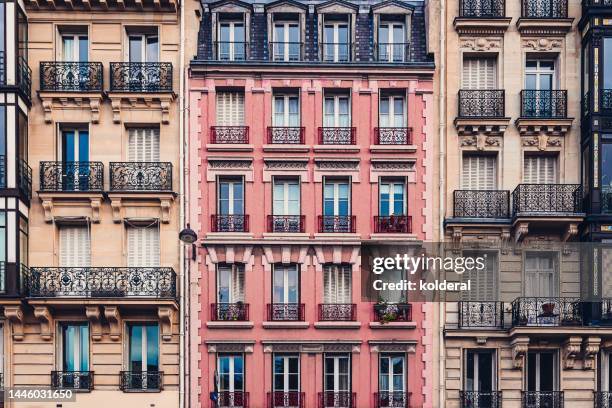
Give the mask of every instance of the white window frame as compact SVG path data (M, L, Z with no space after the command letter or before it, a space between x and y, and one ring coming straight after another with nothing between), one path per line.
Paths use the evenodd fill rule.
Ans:
M245 292L245 283L244 279L246 279L245 270L244 265L239 264L219 265L218 263L216 270L216 303L227 303L232 304L240 302L244 302ZM227 301L223 301L219 298L220 290L220 284L222 268L229 268L229 298ZM234 286L241 286L239 289L241 295L241 299L235 299ZM243 279L241 282L238 278L239 273L243 275Z
M348 126L350 127L352 123L352 102L350 93L345 94L339 93L328 93L324 95L323 102L323 115L324 127L345 127L340 125L340 99L347 99L348 113ZM325 111L326 100L333 99L333 125L329 126L325 124L325 118L328 116Z
M64 32L60 31L61 57L63 62L87 62L89 58L89 37L87 32L80 32L72 31ZM80 40L83 36L87 41L87 55L85 60L83 61L80 60ZM65 39L71 38L73 42L72 47L72 58L68 59L66 55Z
M223 25L229 25L229 40L226 42L229 42L229 49L227 61L232 61L246 59L247 29L245 19L239 20L225 19L221 18L218 20L217 35L217 40L218 44L225 42L227 41L221 40L221 30ZM243 44L245 55L242 59L236 58L235 47L235 43L240 42ZM236 25L241 25L243 29L244 33L244 37L241 41L236 41L236 31L235 29ZM221 48L217 47L217 58L221 59L220 53L220 49Z
M527 58L525 62L525 87L527 90L527 75L536 75L536 86L535 90L540 90L541 84L541 76L547 76L552 74L551 85L551 90L557 89L558 74L557 71L557 62L555 58ZM544 62L553 63L553 69L551 70L547 68L542 68L541 65ZM533 62L534 60L536 63L536 68L527 68L527 62Z
M292 41L290 41L290 26L296 26L298 34L298 43L301 51L301 33L299 21L290 21L281 20L272 22L273 50L273 61L283 61L287 62L292 61L298 61L302 58L299 54L297 59L290 59L290 49ZM282 42L277 36L277 26L283 26L283 37ZM276 53L277 49L276 47L282 45L283 48L282 59Z
M330 216L340 216L339 211L340 198L339 193L339 189L341 184L346 184L348 187L347 202L348 212L347 216L352 214L352 204L351 200L352 192L352 186L350 180L340 179L325 179L323 184L323 206L325 206L326 197L325 194L325 185L334 185L333 195L332 196L334 205L333 214L324 214Z
M274 93L273 95L272 112L273 126L278 127L290 127L291 118L290 107L290 100L293 98L297 98L298 104L298 110L297 114L298 118L298 127L301 123L301 103L299 93ZM276 98L283 98L283 123L281 124L276 123L276 118L277 114L276 109Z
M383 116L381 109L383 100L388 98L389 107L389 111L386 115L388 116L388 121L389 125L384 127L393 128L401 128L406 127L407 119L407 108L406 97L403 95L397 95L381 94L379 98L379 125L381 128L381 119ZM402 100L403 109L402 110L402 122L399 124L395 123L396 120L395 103L396 98Z
M132 127L128 129L127 145L128 161L133 162L160 162L161 138L159 127ZM152 158L149 160L142 160L137 157L140 155L145 156L144 149L139 149L138 146L132 146L132 138L142 138L142 144L146 143L144 139L149 138L150 140ZM138 144L135 140L134 144Z
M541 367L541 358L542 354L547 353L551 353L553 357L553 373L551 373L553 376L553 390L559 390L559 356L556 351L544 350L539 351L532 351L528 352L524 359L526 359L525 380L526 387L528 387L528 378L530 370L528 355L532 353L536 355L536 360L535 375L536 383L535 385L536 389L532 391L541 391L540 379Z
M281 269L283 274L283 298L281 303L273 299L275 304L291 304L298 303L299 305L301 292L300 283L300 269L298 264L291 264L289 265L274 265L272 273L272 283L274 288L275 276L278 270ZM297 288L296 292L297 294L297 298L296 302L290 302L289 299L290 294L289 275L288 274L293 271L297 272L297 283L296 281Z
M288 354L276 354L273 356L273 360L280 357L283 361L283 373L282 371L283 379L283 390L278 390L274 388L274 392L282 392L286 393L291 392L300 392L301 388L301 366L300 355ZM291 359L296 359L298 363L298 369L297 373L298 379L298 386L297 390L293 390L289 389L289 377L291 373L289 371L289 363ZM275 379L277 374L275 371L273 374L273 387L277 386L275 385ZM274 363L273 365L274 369L276 366Z
M132 31L130 27L128 27L128 31L126 33L127 38L126 57L126 61L133 62L140 62L144 63L149 62L160 62L161 45L160 36L156 26L156 33L148 33L140 32L136 29ZM132 38L140 38L141 44L141 56L143 57L143 61L133 61L130 53L131 49L131 44ZM157 54L152 60L147 50L147 39L152 38L157 38Z
M554 252L536 251L527 251L523 259L524 265L524 290L525 296L544 297L558 297L560 289L559 287L560 283L559 268L559 254ZM546 296L539 294L529 294L527 290L535 290L528 282L529 280L529 275L534 275L533 279L540 280L540 275L549 275L551 279L552 293L550 296ZM545 258L550 258L552 261L552 269L543 270L541 264L541 260ZM528 269L527 259L532 257L538 259L538 265L534 270Z
M387 375L389 378L389 390L381 390L379 391L392 393L395 392L405 392L407 379L406 374L406 369L407 359L405 354L381 353L379 359L379 387L382 382L381 380L383 375ZM403 362L402 367L403 370L402 375L402 388L399 390L394 389L393 370L392 359L397 357L401 357ZM389 359L389 372L383 374L380 368L382 359Z
M332 392L336 393L341 392L350 392L352 389L352 366L351 368L352 360L350 354L325 354L323 358L324 360L323 374L326 378L327 374L326 367L327 369L328 359L332 359L334 368L333 378L334 386L333 390L327 389L327 383L324 377L324 392ZM348 378L347 389L340 389L340 376L342 375L340 372L340 359L344 359L348 360Z
M394 32L394 28L399 25L402 29L402 45L405 46L406 42L406 25L401 22L379 21L378 34L378 42L380 48L381 40L381 28L387 27L388 32L388 36L387 40L383 44L388 47L387 52L387 62L401 62L405 60L405 48L401 48L401 59L395 59L395 46ZM380 58L380 49L378 57Z
M393 215L398 216L405 216L407 213L407 184L405 180L385 178L381 178L379 181L379 191L378 198L379 212L382 207L382 185L389 185L389 209L391 213L389 216ZM392 210L395 206L395 196L394 192L397 185L401 185L403 190L402 210L402 214L396 214L392 213Z
M226 390L220 388L219 391L222 392L243 392L245 383L245 359L243 354L218 354L216 364L217 362L217 370L219 370L220 365L221 367L220 360L222 358L229 358L229 373L230 389ZM236 375L235 366L235 362L236 358L242 359L242 365L243 371L239 374L242 374L243 382L243 388L238 390L235 387L235 373Z
M339 53L339 44L346 45L348 52L347 61L350 61L352 58L351 41L351 27L350 16L347 16L347 22L339 21L330 21L332 22L324 21L323 24L323 34L324 40L323 59L325 59L325 47L329 45L333 45L333 62L340 62ZM347 43L339 43L339 36L340 26L346 26L347 32ZM331 40L325 36L326 29L330 26L334 27L333 28L333 37Z
M351 266L346 264L331 264L329 265L324 265L323 271L324 275L324 286L323 290L324 304L348 304L352 303L353 292L352 289L352 283L353 275ZM334 281L335 293L332 293L331 285L330 287L325 286L325 275L327 275L327 282L330 286ZM339 299L344 292L348 292L347 299ZM348 274L348 283L343 280L344 274ZM345 287L345 282L347 286Z
M222 215L244 215L245 205L245 187L243 178L237 179L231 178L219 177L217 181L217 206L219 214ZM240 214L236 214L234 207L234 186L238 184L242 185L242 202L243 212ZM221 202L221 190L220 188L222 183L226 183L230 185L230 188L228 188L228 214L220 214Z
M285 216L294 215L301 215L301 184L299 179L292 178L278 177L273 177L273 195L272 199L273 203L273 215ZM290 185L297 185L298 190L297 209L296 213L292 214L290 210ZM274 210L275 206L274 204L279 201L282 201L284 209L282 214L277 214ZM277 200L275 196L276 186L282 185L283 192L283 196L281 200Z

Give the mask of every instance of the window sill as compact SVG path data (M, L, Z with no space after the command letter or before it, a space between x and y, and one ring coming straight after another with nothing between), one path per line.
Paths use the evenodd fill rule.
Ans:
M313 148L315 152L334 152L353 153L357 153L361 150L359 145L335 145L327 144L325 145L314 145Z
M254 150L254 145L250 144L240 144L220 143L215 144L206 144L206 151L227 151L246 152L250 152Z
M370 145L370 151L373 153L392 153L399 152L403 153L410 152L416 152L417 148L415 144L407 145L395 145L387 144L385 145Z
M210 321L206 323L207 328L212 329L251 329L254 325L252 321Z
M312 146L302 144L267 144L263 145L263 152L308 152Z
M390 322L386 323L374 322L370 322L368 326L372 329L415 329L417 326L416 322Z
M306 321L267 321L262 323L262 326L267 329L306 329L310 327L310 323Z
M314 323L314 327L318 329L357 329L361 328L361 322L355 321L320 321Z

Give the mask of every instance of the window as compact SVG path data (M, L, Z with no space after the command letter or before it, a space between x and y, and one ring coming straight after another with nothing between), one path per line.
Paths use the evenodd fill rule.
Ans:
M232 303L244 302L244 296L245 276L244 265L238 264L229 265L223 264L217 267L217 303Z
M482 393L471 399L478 402L478 406L492 406L492 397L491 392L496 390L496 375L497 371L495 361L495 353L491 350L467 350L465 356L465 364L464 391Z
M275 94L273 98L274 99L273 110L273 126L278 127L300 127L300 111L299 96L296 94Z
M547 155L525 155L524 160L523 182L529 184L554 184L558 182L557 173L557 156Z
M299 270L298 265L274 265L273 272L273 304L295 304L299 303Z
M407 292L404 290L390 290L385 288L384 290L380 290L379 293L380 300L388 304L400 305L399 307L393 307L394 313L403 318L408 317L409 309L408 311L409 305L405 307L401 305L407 304ZM403 269L388 269L380 276L380 280L384 283L388 283L399 282L407 279L407 272ZM386 308L384 305L378 308L378 311L384 312Z
M379 361L379 395L378 406L383 407L388 407L407 406L407 395L405 391L406 383L406 377L405 356L397 354L381 354Z
M217 56L219 60L237 61L246 59L245 23L242 16L239 20L235 19L229 19L221 18L219 22L218 33Z
M552 90L555 86L556 77L555 74L555 61L548 59L529 59L526 61L525 74L525 88L528 90Z
M558 379L557 362L557 356L555 352L551 351L542 351L540 352L527 352L527 358L526 377L527 391L548 392L558 390L557 383ZM551 407L560 406L553 403L555 397L548 393L544 393L534 397L539 399L538 403L529 406Z
M146 225L130 224L126 227L127 233L127 267L160 267L160 243L159 226L157 222L154 222L153 225Z
M148 389L153 390L160 389L161 385L159 365L159 328L157 324L132 324L128 326L129 332L129 354L128 359L129 382L127 385L129 389L142 390Z
M347 354L325 354L324 359L324 371L325 375L324 384L324 391L331 393L349 393L351 390L351 357ZM345 404L337 405L324 405L327 406L345 406ZM341 396L338 397L341 400L349 398ZM347 403L346 406L350 406L352 405Z
M351 210L350 205L350 189L349 180L344 180L324 179L323 196L323 211L325 216L343 216L350 215Z
M484 90L497 89L497 57L465 57L463 62L462 85L462 89Z
M300 188L299 179L276 178L275 176L273 184L273 215L300 215Z
M324 114L323 123L324 127L350 127L351 123L351 119L350 98L348 94L326 94L324 100Z
M219 214L224 215L240 215L244 214L244 184L242 178L219 178L218 183L218 198L217 209Z
M497 253L493 252L464 251L463 256L475 259L481 257L485 257L485 268L482 270L472 269L465 272L460 276L464 282L471 281L471 290L462 292L461 297L463 301L472 301L476 302L483 301L495 301L498 297L498 290L497 286L498 278L498 262Z
M329 62L346 62L351 60L351 49L349 27L349 18L345 16L328 15L324 16L323 39L323 60Z
M273 55L274 61L297 61L301 60L301 47L299 26L298 22L286 22L278 21L274 23L273 37L274 41L273 46Z
M88 36L86 32L61 32L62 56L62 60L66 62L88 62Z
M407 48L404 24L400 22L392 22L382 20L380 23L378 35L378 61L395 62L404 62L408 51Z
M400 216L406 214L406 200L405 195L406 191L405 181L403 180L381 179L379 195L379 215L382 216L393 216L391 215Z
M220 354L217 359L217 367L219 378L219 391L222 393L239 393L244 391L244 358L242 354ZM226 405L229 406L235 406L231 403Z
M29 241L28 237L29 233L29 226L28 219L22 216L19 216L19 262L27 267L29 264ZM4 232L0 231L0 255L4 249L4 244L2 241L3 236L2 235ZM0 229L3 227L3 223L0 218ZM0 261L5 260L4 256L0 256ZM5 213L0 213L0 215L5 215Z
M61 130L61 149L62 173L61 188L65 191L86 191L90 189L90 184L97 177L92 177L92 169L89 162L90 158L89 145L89 132L85 129L72 129L66 128Z
M602 212L608 212L612 211L612 134L602 134L601 153L601 208ZM588 168L585 168L583 176L589 174ZM589 158L586 157L587 161L583 159L583 164L588 162ZM589 155L588 150L585 150L586 155ZM588 184L584 185L588 187Z
M604 61L603 72L603 89L608 90L605 92L612 92L612 63L609 61L612 61L612 37L604 37L603 40L603 57L602 61ZM609 105L605 108L612 108L612 102L609 102ZM588 61L584 62L588 64Z
M159 37L156 29L149 30L143 29L130 29L128 31L128 60L133 63L158 62L159 60Z
M6 290L5 284L6 272L7 248L7 211L0 211L0 291L3 292Z
M90 232L88 226L59 226L59 267L89 267L91 263L90 254Z
M299 355L282 355L274 354L274 392L289 393L299 392L300 388L300 366ZM293 404L289 401L289 405L279 405L275 404L275 406L298 406L298 404Z
M461 184L463 189L472 190L495 190L497 186L497 157L493 155L469 154L464 154L463 156Z
M556 258L555 254L542 252L528 252L525 257L525 296L530 297L558 297L558 286L556 268Z
M91 385L91 378L89 374L89 333L87 324L63 324L61 327L62 341L61 345L62 349L61 353L62 359L61 373L56 382L59 388L82 389L90 389Z
M244 124L244 93L235 91L223 91L221 92L217 92L216 101L216 122L217 126L239 126Z
M160 162L160 135L159 128L130 128L128 131L128 161L133 162Z
M324 284L323 301L324 304L348 304L352 303L352 295L351 291L352 283L351 265L325 265L323 272L323 286Z
M600 360L601 373L599 381L600 386L599 390L603 392L612 392L612 359L611 352L607 351L602 351Z
M405 99L403 95L386 95L383 93L380 98L379 105L379 127L406 127L406 112Z

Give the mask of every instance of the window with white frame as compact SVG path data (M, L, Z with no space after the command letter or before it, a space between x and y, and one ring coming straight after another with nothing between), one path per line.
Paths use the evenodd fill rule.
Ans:
M62 61L67 62L88 62L89 44L88 37L86 29L72 28L60 28L61 46L61 53Z
M295 178L274 177L273 184L273 215L300 215L300 184L299 179Z
M395 21L391 21L387 18L381 16L378 31L378 60L385 62L404 62L408 53L405 25L403 22Z
M557 297L559 293L558 285L557 262L557 257L555 253L545 252L527 252L525 256L525 296L530 297Z
M400 94L381 93L379 104L379 125L381 128L394 127L401 128L406 126L406 109L405 96Z
M59 267L89 267L91 264L91 255L90 230L88 225L63 225L59 227Z
M348 304L352 303L352 273L350 265L343 265L332 264L328 265L325 265L323 271L323 304Z
M351 60L350 17L345 15L324 15L322 54L323 60L327 62L346 62Z
M346 179L324 178L323 195L323 215L328 216L345 216L351 214L351 203L350 201L351 197L350 180Z
M133 162L159 162L160 158L160 133L159 128L130 128L128 131L128 161Z
M498 299L498 257L496 252L468 251L464 251L463 256L467 258L477 259L478 258L484 258L485 268L480 270L476 269L467 270L460 276L463 282L470 282L471 286L471 290L462 292L461 297L462 301L472 301L476 302L485 301L492 301Z
M406 391L406 359L404 354L393 354L381 353L379 359L379 394L378 407L388 407L407 406L408 398Z
M244 358L243 354L219 354L217 357L217 370L219 378L219 390L221 394L221 400L231 402L226 404L220 404L220 406L227 406L232 407L237 406L232 399L232 393L241 394L245 388L244 380L245 372ZM230 394L226 396L222 394Z
M240 126L244 124L244 92L238 91L221 91L216 93L216 126Z
M527 184L554 184L558 182L558 177L557 170L558 166L557 162L558 156L554 155L528 154L524 155L523 172L523 182Z
M156 27L147 28L143 27L127 27L128 45L128 61L134 63L138 63L159 62L159 36Z
M273 23L273 47L272 51L274 61L297 61L301 60L301 44L299 24L298 21L286 21L278 20Z
M128 326L129 346L128 355L128 371L126 380L128 380L127 389L136 390L157 390L161 389L160 364L159 333L159 326L155 323L130 323Z
M350 96L346 93L338 93L326 92L324 99L324 110L323 127L350 127L351 123L351 115Z
M406 214L406 184L404 179L386 178L381 178L379 186L379 216L401 216Z
M462 189L469 190L495 190L497 187L497 155L487 155L471 153L464 153L463 156L461 180Z
M474 57L470 56L464 58L463 62L462 79L462 89L477 90L489 90L497 88L497 57L492 56L482 57Z
M225 215L240 215L244 214L244 181L242 177L220 177L218 180L218 197L217 208L218 214Z
M219 60L234 61L246 60L246 33L245 29L244 14L238 18L231 16L226 17L221 16L218 23L217 42L217 57Z
M300 108L299 95L296 93L281 93L279 92L274 94L273 99L273 127L300 127Z
M491 393L497 389L496 379L497 375L495 356L495 352L492 350L468 349L465 353L464 390L464 391L482 393L478 399L482 402L488 402L487 406L491 406Z
M89 369L89 328L87 323L63 323L60 325L61 331L61 372L58 373L57 384L58 388L77 389L90 389L92 378L88 373Z
M159 225L157 221L150 225L130 224L126 225L127 239L127 267L160 267L160 244Z
M534 406L549 407L559 406L558 399L550 392L559 390L558 383L559 368L558 365L558 356L556 351L547 350L549 351L531 351L527 353L525 375L526 391L533 391L541 393L535 396L537 404Z
M275 393L295 393L300 391L300 359L299 355L289 354L274 354L273 375L273 389ZM289 400L287 405L273 405L276 406L302 406L302 404L293 404ZM288 395L288 399L292 398Z
M217 303L226 304L230 304L244 302L245 271L243 264L220 264L217 268Z
M350 354L324 354L324 391L328 393L349 393L352 387L351 380L351 358ZM339 399L346 401L348 398L344 397ZM324 405L327 406L334 406L332 405ZM349 407L351 404L347 404Z

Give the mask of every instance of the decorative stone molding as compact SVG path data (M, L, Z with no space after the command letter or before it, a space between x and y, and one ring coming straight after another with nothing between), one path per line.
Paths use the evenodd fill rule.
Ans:
M522 369L524 364L524 359L529 347L528 348L529 342L529 337L517 337L511 341L512 352L513 366L516 369Z
M175 96L171 93L157 93L153 94L141 93L136 94L128 93L118 93L112 92L108 94L111 101L111 106L113 114L113 123L120 123L123 115L128 113L137 115L143 111L149 112L154 111L159 112L159 121L163 124L169 124L170 120L170 106Z
M567 242L578 235L578 223L568 223L567 227L566 228L562 237L562 242Z
M540 38L538 39L523 39L522 43L522 47L531 51L536 51L540 52L545 51L560 51L563 45L563 38Z
M245 353L253 353L254 349L254 342L250 341L240 342L231 342L227 340L217 340L212 341L207 341L207 349L208 353L220 353L224 352Z
M265 167L266 170L307 170L308 163L307 159L305 160L294 160L290 161L284 160L276 160L264 159Z
M521 136L539 136L542 134L549 136L563 136L571 129L573 118L550 119L540 118L541 119L518 118L515 122Z
M459 253L461 250L461 243L463 232L463 231L462 227L453 227L452 229L451 242L452 252L455 253Z
M173 193L129 193L121 193L109 192L107 195L110 201L111 208L112 212L113 222L118 223L122 222L125 216L125 209L134 206L140 207L144 203L148 208L159 207L159 213L151 214L151 218L159 218L161 222L165 224L170 222L172 203L175 197Z
M501 49L502 38L495 38L479 37L477 38L465 38L460 40L460 49L466 49L472 51L486 51L497 50Z
M515 243L520 243L527 235L529 231L529 223L527 222L519 222L515 228Z
M89 108L90 114L90 121L95 124L99 123L100 113L100 105L102 101L102 95L100 92L96 93L81 93L47 92L40 92L39 95L43 109L44 120L48 125L54 121L53 115L55 111L74 111L76 115L80 115Z
M509 119L503 120L478 120L476 119L472 120L464 118L454 120L455 126L459 136L474 136L482 134L485 136L503 136L508 126Z
M530 137L522 137L522 145L525 147L537 147L541 151L545 151L548 147L559 148L563 146L562 139L558 137L553 138L545 133L541 133L536 136Z
M359 160L346 161L326 160L315 160L317 170L359 170Z
M415 161L409 161L405 160L401 161L397 160L386 160L384 161L372 161L372 168L375 170L396 171L394 170L405 171L412 171L415 166Z
M589 337L584 340L582 345L583 349L583 368L586 370L595 368L596 358L598 354L600 349L601 339L600 337Z
M45 306L34 306L34 316L40 323L40 335L42 339L47 341L51 340L53 336L54 320L49 308Z
M370 346L370 351L373 352L383 353L384 352L403 352L407 353L412 354L416 353L416 343L413 341L399 341L391 340L387 341L379 340L370 340L368 342Z
M121 317L119 309L117 306L104 306L104 315L109 324L110 332L110 336L111 340L116 341L120 340L121 336Z
M24 338L24 329L23 325L24 321L24 315L23 311L22 306L18 305L8 305L4 307L4 314L6 318L10 321L12 328L12 336L13 340L18 341L22 341Z
M563 343L562 347L562 351L563 365L564 369L573 369L575 364L576 359L579 355L581 350L582 338L579 336L572 336Z
M233 175L238 176L242 176L246 182L253 182L253 175L252 158L246 157L209 157L208 159L206 177L206 181L211 182L215 182L217 176L229 176Z
M100 341L102 338L102 327L100 319L101 317L100 306L86 306L85 313L90 325L91 337L93 341Z
M496 148L501 146L501 138L499 137L488 136L486 133L480 133L475 136L466 136L460 137L460 147L475 147L477 151L482 151L488 148L496 147Z
M75 200L89 201L89 205L91 210L91 214L86 216L94 223L100 223L100 210L102 202L102 195L99 193L90 194L66 193L38 193L42 203L44 221L48 223L52 222L54 219L54 208L61 206L68 206L72 207L76 206L80 206L83 204L74 204ZM60 202L66 198L67 205Z
M235 159L237 160L229 159L223 159L209 158L208 165L209 169L221 169L225 170L230 169L251 169L252 160L248 159Z
M117 197L118 198L112 198L111 201L111 206L113 221L115 223L120 223L122 220L122 205L121 198Z
M172 340L172 321L174 313L172 307L158 307L158 317L160 322L160 326L162 338L162 340L167 342Z

